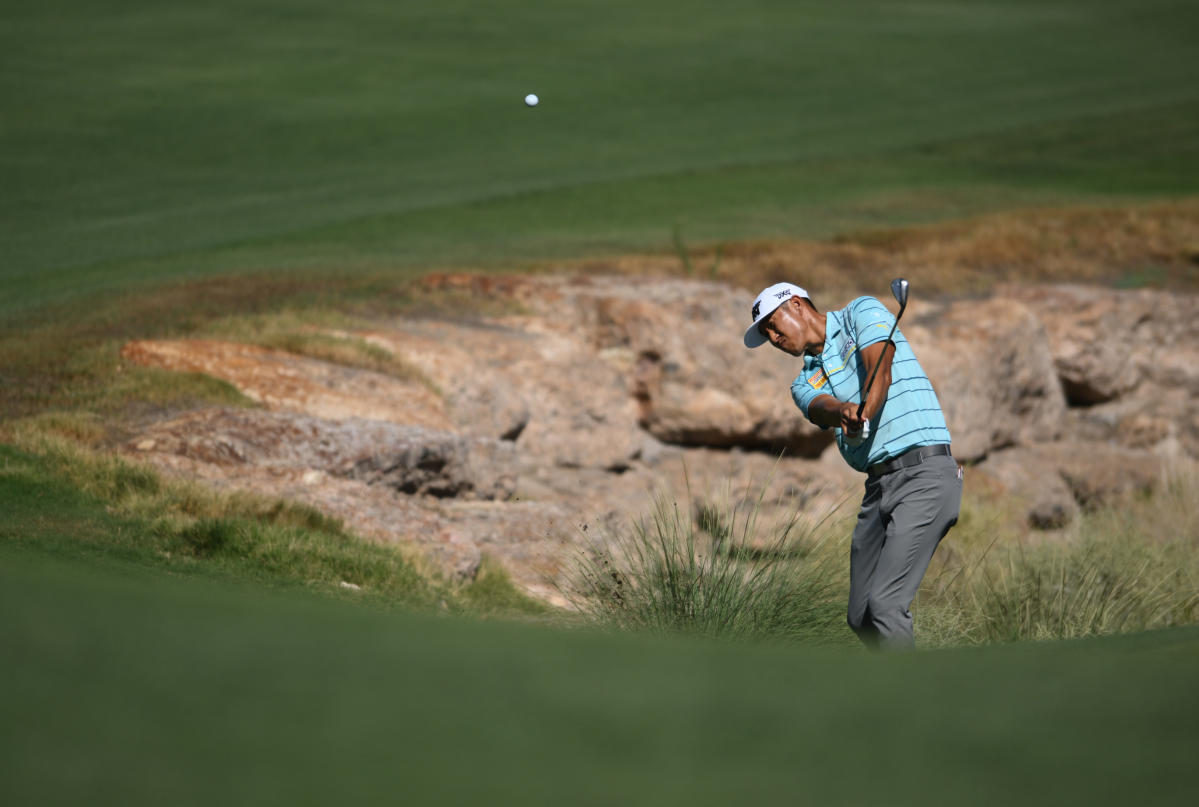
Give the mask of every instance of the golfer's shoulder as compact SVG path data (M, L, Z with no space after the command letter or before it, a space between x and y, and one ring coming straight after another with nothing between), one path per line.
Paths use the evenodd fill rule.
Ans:
M889 312L885 305L877 298L869 296L861 296L854 299L845 307L844 311L853 316L863 316L880 313L889 314Z
M849 303L845 309L845 318L851 329L859 338L859 342L873 328L889 328L895 321L894 317L884 304L876 298L868 296L863 296L855 299Z

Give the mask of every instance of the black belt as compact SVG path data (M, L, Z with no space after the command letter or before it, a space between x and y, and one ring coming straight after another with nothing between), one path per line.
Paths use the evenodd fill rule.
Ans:
M879 476L919 464L928 459L935 456L951 456L950 444L938 444L937 445L923 446L910 449L892 460L869 466L866 471L871 476Z

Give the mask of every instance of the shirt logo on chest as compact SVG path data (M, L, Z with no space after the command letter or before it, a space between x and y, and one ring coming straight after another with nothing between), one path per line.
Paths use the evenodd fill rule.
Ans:
M848 340L842 347L839 354L840 359L844 365L848 358L853 352L857 345L852 340Z

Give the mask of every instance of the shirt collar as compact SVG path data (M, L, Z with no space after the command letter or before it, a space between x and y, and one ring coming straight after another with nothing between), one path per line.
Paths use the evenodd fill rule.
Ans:
M830 310L826 315L826 336L824 345L822 349L822 354L829 349L833 341L842 331L842 324L835 312Z
M833 311L828 311L826 314L826 337L820 353L814 356L806 355L804 357L805 368L810 369L818 363L823 365L825 353L830 350L833 338L840 334L842 330L841 324L839 319Z

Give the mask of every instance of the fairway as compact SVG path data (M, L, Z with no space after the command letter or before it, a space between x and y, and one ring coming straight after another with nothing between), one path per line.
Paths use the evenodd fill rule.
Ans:
M491 14L454 0L432 8L373 0L188 4L68 3L8 5L0 29L0 312L174 277L259 270L398 270L449 264L504 264L667 247L676 225L692 243L760 237L823 237L844 231L1033 205L1136 199L1194 193L1199 185L1199 62L1192 40L1199 12L1193 3L1116 1L943 3L819 2L688 3L512 2ZM542 96L536 110L521 103L527 91Z
M1199 733L1198 476L1181 473L1196 456L1193 300L1199 276L1199 3L1176 0L866 0L393 2L388 0L15 1L0 7L0 804L927 805L1191 804ZM793 279L830 301L885 291L898 273L918 289L910 321L955 395L954 451L979 481L914 608L922 651L868 654L845 624L851 510L839 545L782 529L790 544L730 538L767 499L740 494L743 479L774 462L780 499L817 510L842 481L763 363L742 374L747 287ZM656 567L658 532L644 569L595 550L596 585L569 609L554 576L605 528L635 530L641 492L664 496L677 461L687 492L670 510L686 542L685 575ZM756 600L735 597L772 564L794 573ZM738 618L705 635L698 614L714 602ZM645 622L618 621L635 606L631 580L645 584ZM678 583L713 578L700 553L733 570L708 588ZM728 517L698 481L726 483ZM1118 480L1073 473L1076 456Z
M238 804L418 803L623 804L1153 804L1184 803L1193 791L1199 636L1192 628L1120 638L876 658L859 652L732 645L585 633L384 613L298 594L273 594L193 579L155 577L138 565L50 562L39 556L0 548L0 653L0 797L5 803Z

